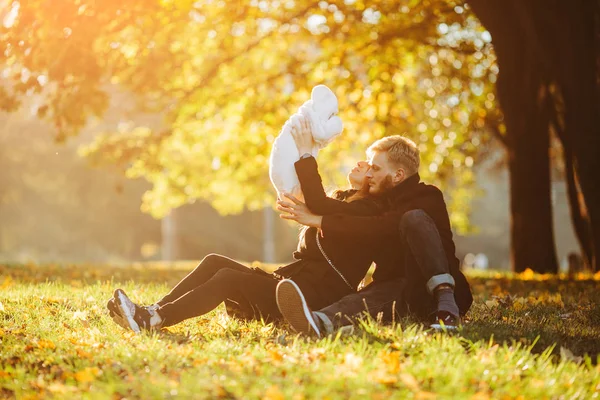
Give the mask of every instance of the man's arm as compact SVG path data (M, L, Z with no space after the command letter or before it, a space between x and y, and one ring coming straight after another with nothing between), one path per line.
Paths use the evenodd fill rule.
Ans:
M367 240L381 238L396 234L399 229L401 218L407 210L407 208L399 206L381 215L373 216L331 215L323 216L319 226L322 230L324 236L328 234L339 235ZM419 203L419 207L427 212L431 210L446 210L446 206L442 194L436 187L425 188L426 192L421 192Z
M320 226L324 236L330 235L338 235L355 238L372 240L392 235L398 232L401 217L404 213L397 211L391 211L379 216L363 216L343 215L339 214L323 216Z

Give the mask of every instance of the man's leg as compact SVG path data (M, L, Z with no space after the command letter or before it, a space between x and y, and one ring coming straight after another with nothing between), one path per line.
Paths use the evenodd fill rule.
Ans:
M285 280L280 283L277 290L277 299L280 310L283 315L296 331L303 333L312 333L318 336L331 333L342 326L351 325L353 321L367 313L372 317L379 320L380 315L383 322L392 322L397 316L406 314L406 304L403 298L405 283L404 278L395 280L374 282L358 292L347 295L331 305L317 311L310 310L303 299L303 295L299 288ZM316 325L316 330L312 327Z
M460 313L454 297L454 279L450 273L448 262L437 227L431 217L421 209L406 212L401 219L399 226L402 245L406 255L405 274L409 282L425 282L428 293L434 296L437 306L437 312L442 320L449 323L453 320L457 320ZM446 315L450 314L451 318Z

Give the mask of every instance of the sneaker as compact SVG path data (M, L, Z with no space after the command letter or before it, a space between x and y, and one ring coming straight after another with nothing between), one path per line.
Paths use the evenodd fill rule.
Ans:
M294 281L288 279L284 279L277 284L276 293L276 297L278 308L285 319L292 327L296 332L308 335L312 335L320 337L321 335L317 320L308 306L304 297L300 289Z
M108 301L106 306L109 312L109 316L113 319L113 321L122 327L126 329L130 329L129 325L125 319L123 318L117 305L114 298L112 298Z
M148 308L139 306L130 300L122 289L116 289L113 296L120 314L125 321L128 328L139 334L143 330L149 330L160 329L162 321L156 310L149 310Z
M456 331L460 323L460 318L448 312L444 311L435 312L434 321L430 326L432 328L436 330L451 331Z
M116 303L116 299L112 296L108 301L106 306L109 311L109 315L112 317L116 316L121 317L123 317L122 316L121 312ZM149 305L143 306L141 307L147 310L152 314L155 311L159 309L160 307L157 303Z

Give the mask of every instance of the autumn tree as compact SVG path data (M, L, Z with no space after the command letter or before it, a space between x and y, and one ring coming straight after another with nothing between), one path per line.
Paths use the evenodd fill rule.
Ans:
M39 114L54 121L59 139L75 133L90 116L101 116L109 100L107 89L133 92L138 100L131 108L163 113L165 122L159 127L125 125L100 137L85 153L94 160L121 164L129 177L143 177L154 185L144 197L144 209L160 217L172 208L201 197L223 212L262 208L274 200L265 169L272 141L287 118L304 102L315 84L324 83L333 88L340 100L340 112L346 127L343 137L321 155L331 182L341 183L347 165L362 157L367 145L381 136L404 132L417 141L423 153L423 174L449 189L453 221L459 229L467 227L467 209L474 188L471 168L485 138L481 135L487 110L494 107L493 83L496 71L489 37L460 1L407 2L404 6L384 1L370 3L337 1L327 2L191 2L179 1L165 2L107 1L100 6L93 2L55 1L14 1L6 14L2 40L11 48L3 55L14 81L6 88L4 105L33 90L40 93Z
M597 172L600 168L600 120L599 84L600 8L599 3L582 0L567 3L559 1L486 1L474 0L472 4L474 11L492 35L500 72L498 79L498 95L506 120L506 140L510 142L511 172L512 209L517 216L513 228L513 263L518 270L531 266L540 271L556 272L557 265L549 250L554 243L550 233L538 225L540 220L548 220L550 211L548 152L551 129L555 132L563 145L570 202L575 230L588 263L598 270L600 255L600 179Z

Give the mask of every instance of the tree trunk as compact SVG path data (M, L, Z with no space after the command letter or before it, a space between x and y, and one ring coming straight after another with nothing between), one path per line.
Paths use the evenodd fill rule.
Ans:
M514 105L512 117L506 116L507 132L512 132L508 138L511 144L509 150L509 173L511 185L511 258L514 271L520 272L528 268L541 273L557 273L558 267L553 232L550 175L549 140L548 123L545 119L542 106L536 109L526 108L526 104ZM543 87L538 84L530 88L544 91ZM514 102L514 93L510 93L509 100ZM516 107L520 108L520 113L514 112ZM498 85L502 84L499 78Z
M574 166L588 213L591 229L592 256L591 265L595 271L600 270L600 103L598 92L598 39L600 6L595 2L579 0L555 12L561 11L560 18L564 32L556 34L555 49L556 74L565 103L565 124L566 136L572 146L575 164Z
M491 34L498 61L499 71L497 86L498 98L503 110L507 129L506 137L509 165L511 200L511 257L513 270L519 272L529 268L537 272L558 272L558 265L553 234L549 150L550 139L549 132L549 118L545 104L547 94L547 82L540 70L539 62L531 52L531 36L528 29L519 24L517 12L520 2L479 0L474 0L470 5Z
M172 209L169 214L164 217L161 221L161 236L162 240L161 245L161 259L164 261L176 261L179 256L178 236L177 209Z
M577 179L574 166L574 161L570 150L563 145L565 168L565 174L567 186L567 192L571 217L575 233L579 243L586 265L593 266L593 245L591 233L591 228L589 218L585 206L580 198L580 191L578 188Z

